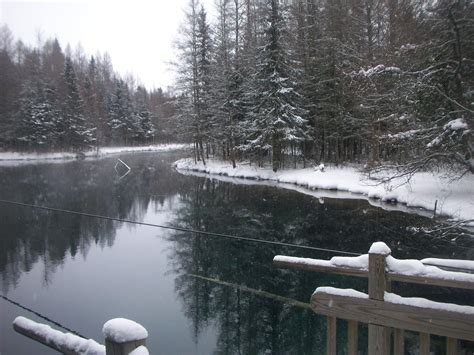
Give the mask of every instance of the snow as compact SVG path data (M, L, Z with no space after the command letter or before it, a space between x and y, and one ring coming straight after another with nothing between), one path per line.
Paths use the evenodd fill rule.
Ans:
M464 282L469 282L474 283L474 274L450 271L443 270L435 266L425 265L419 260L410 259L400 260L388 255L386 259L387 267L388 271L392 273L414 276L447 280L454 280Z
M123 318L116 318L106 322L103 327L102 331L106 339L118 343L122 343L126 342L146 339L148 336L148 332L144 327L137 323L133 321Z
M445 130L450 130L454 131L461 130L469 128L468 127L467 123L461 118L459 118L448 122L444 127Z
M358 269L363 270L368 270L368 255L367 254L356 257L334 257L329 260L324 260L307 258L303 258L286 256L278 255L274 257L273 262L283 262L291 264L292 263L302 264L310 266L317 266L329 268L333 268L342 267Z
M129 353L129 355L149 355L149 353L148 349L144 346L140 346L136 348L136 349Z
M470 260L448 259L430 258L426 258L421 260L422 263L427 264L441 266L449 267L453 268L457 268L474 271L474 261Z
M360 70L357 74L363 76L368 77L379 74L384 73L397 74L401 73L401 69L397 67L386 67L382 64L377 65L366 70L365 71L362 67Z
M383 242L376 242L371 245L371 246L368 253L371 254L376 254L389 255L391 252L390 248Z
M164 144L160 145L155 145L131 147L101 147L98 152L94 149L89 151L83 152L85 158L91 158L124 153L143 152L164 152L189 148L190 146L186 144ZM32 153L8 152L0 152L0 165L15 165L15 162L25 162L49 160L72 160L78 158L78 154L69 152Z
M435 302L424 298L412 297L403 297L394 293L384 292L384 301L390 303L414 307L453 312L469 315L474 315L474 307L447 303ZM367 299L370 297L366 294L352 289L340 289L332 287L319 287L314 291L313 295L320 293L325 293L330 295L348 297Z
M325 166L324 171L316 171L312 168L284 170L280 170L275 173L269 168L260 168L243 163L238 164L235 170L230 163L214 160L208 160L205 167L201 163L195 164L193 159L183 159L174 163L178 171L191 171L242 179L265 180L276 182L286 188L290 185L299 186L311 190L319 189L344 191L359 195L370 200L378 200L382 202L396 202L411 208L421 208L432 212L437 201L437 215L447 216L457 220L474 220L474 174L467 174L455 181L448 181L439 174L435 174L428 172L420 172L415 174L407 184L403 184L404 180L398 178L386 184L378 184L366 177L361 171L354 167L337 167Z
M353 289L342 289L331 287L319 287L314 291L313 295L319 293L325 293L337 296L351 297L368 299L369 297L368 295L362 292L357 291Z
M48 325L35 322L27 318L19 316L14 320L13 324L32 333L41 338L46 342L60 348L67 349L75 353L89 355L105 355L105 346L99 344L91 339L85 339L70 333L66 333L53 329Z
M415 307L422 308L426 308L430 309L447 311L465 314L470 315L474 315L474 307L454 304L448 303L441 303L432 301L424 298L412 297L408 298L402 297L396 294L392 293L385 292L384 297L384 301L387 302Z
M389 255L390 249L383 243L377 242L372 244L369 253L381 253L387 255L386 260L386 268L388 273L415 276L445 280L453 280L465 282L470 282L474 283L474 274L450 271L443 270L435 266L425 265L422 261L413 259L397 259ZM363 270L368 270L369 258L368 254L355 257L333 257L329 260L325 260L306 258L302 258L278 255L273 258L274 262L282 262L290 264L295 264L311 266L317 266L329 268L338 268L342 267ZM451 263L456 264L456 260L442 259L436 259L443 263L449 264ZM465 261L465 264L473 265L474 261Z

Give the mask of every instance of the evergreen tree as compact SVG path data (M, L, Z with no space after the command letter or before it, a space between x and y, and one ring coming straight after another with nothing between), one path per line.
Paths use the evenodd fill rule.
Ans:
M127 141L129 125L128 120L132 113L124 82L121 80L115 80L116 89L114 95L112 96L108 114L108 119L107 124L109 131L108 142L116 144L120 143L124 143Z
M16 133L20 144L25 147L45 150L53 148L56 146L59 134L58 129L58 123L60 119L60 112L57 108L57 97L56 93L52 87L47 87L43 82L39 81L35 83L29 81L24 87L21 95L19 115L19 120L20 124Z
M293 146L299 146L308 138L307 133L308 129L307 120L302 117L306 113L301 107L301 97L296 88L296 73L289 59L288 49L284 47L283 39L285 28L285 24L278 0L266 0L264 6L265 13L264 44L257 59L257 71L254 78L253 105L248 130L249 134L246 144L241 147L246 151L255 151L261 154L271 154L272 167L275 172L281 167L284 150Z
M0 143L5 145L13 141L13 134L16 128L16 120L14 119L18 109L17 99L20 95L20 84L18 78L19 74L16 67L11 58L9 46L5 45L4 48L0 48L0 72L2 73L0 76L0 128Z
M89 147L94 140L93 129L88 129L84 114L84 103L80 95L72 62L70 57L66 57L64 71L64 81L66 85L66 94L67 94L63 109L63 119L60 126L61 136L61 145L64 147L70 145L75 150L80 150L84 148Z
M198 13L199 3L195 0L191 0L189 4L189 9L186 15L186 21L182 29L182 37L178 45L180 63L178 63L178 85L181 92L178 101L178 105L181 130L186 138L192 140L194 144L195 159L205 161L204 147L209 137L210 101L210 65L211 46L209 30L209 26L207 22L206 13L203 6Z
M135 121L137 122L136 133L136 140L141 141L148 142L154 138L155 134L155 130L154 125L152 121L152 114L149 109L149 98L146 89L141 86L137 87L135 102Z

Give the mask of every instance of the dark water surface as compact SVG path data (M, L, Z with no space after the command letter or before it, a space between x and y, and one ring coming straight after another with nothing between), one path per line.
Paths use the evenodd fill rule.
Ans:
M366 281L347 277L277 269L272 266L272 256L280 254L328 259L335 254L179 232L0 203L0 287L4 295L102 343L101 326L110 318L125 317L143 324L149 330L148 347L152 354L323 354L325 350L325 319L291 300L307 302L317 286L332 286L367 290ZM98 160L35 164L13 167L0 167L0 199L11 200L132 220L311 246L365 253L373 241L384 240L396 258L446 257L474 259L474 237L467 232L456 231L448 237L423 231L435 226L431 219L401 212L389 212L371 205L365 200L320 199L294 191L268 186L240 184L179 174L171 166L183 153L145 153L120 156L133 170L121 180L114 169L118 156ZM46 354L55 352L14 332L11 326L14 317L21 315L43 322L40 318L0 299L0 354ZM415 296L474 305L473 293L395 284L394 291L405 296ZM416 337L408 335L407 349L416 352ZM344 350L344 321L338 336L340 352ZM361 327L360 348L366 345L366 331ZM443 339L432 339L435 344L442 343Z

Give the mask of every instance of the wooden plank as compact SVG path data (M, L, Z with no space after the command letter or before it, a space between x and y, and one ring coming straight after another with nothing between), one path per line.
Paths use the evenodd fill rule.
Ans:
M466 274L466 280L462 281L439 277L432 277L428 278L424 276L405 275L392 272L387 272L387 280L392 281L428 285L474 290L474 274ZM349 276L368 278L368 270L364 269L352 268L333 266L324 266L309 264L302 258L293 258L294 261L290 262L284 261L274 260L274 265L281 268L296 269L304 270L314 272L325 272L342 275ZM302 259L298 263L298 259Z
M358 349L358 322L350 320L348 322L348 337L347 335L348 343L347 345L348 349L348 355L357 355Z
M336 355L336 318L334 317L327 317L327 355Z
M404 355L405 353L405 348L404 350L405 344L405 339L404 330L402 329L395 329L394 332L394 355Z
M457 339L448 337L447 340L447 349L446 354L449 355L457 355L457 349L458 341Z
M368 278L369 298L373 300L383 301L386 288L385 265L385 255L381 254L369 254L369 274ZM383 355L387 354L386 332L384 327L379 325L369 324L368 329L368 343L369 347L368 351L369 355Z
M430 335L427 333L421 332L419 335L419 344L420 342L419 349L419 354L422 355L429 355L430 353Z
M432 277L428 278L424 276L419 276L405 275L389 272L388 271L387 276L390 281L394 281L401 282L418 284L445 287L458 288L463 289L474 290L474 281L461 281L439 278ZM472 275L474 279L474 274L465 274L468 275Z
M291 258L295 261L288 262L290 261L274 260L273 262L274 266L281 268L292 269L296 269L314 272L324 272L342 275L359 277L366 278L368 277L368 271L365 269L350 268L344 267L332 266L314 265L306 263L303 258Z
M468 314L457 312L417 307L357 297L345 296L324 292L316 292L311 299L311 308L315 313L350 320L371 324L403 329L418 332L427 332L432 334L474 341L474 317Z
M64 344L58 343L53 340L55 339L48 339L44 336L39 335L27 328L23 328L15 323L13 323L13 328L16 332L25 336L50 348L63 354L70 355L76 355L76 352L64 346Z
M379 355L386 354L386 347L384 327L378 325L368 324L368 355Z

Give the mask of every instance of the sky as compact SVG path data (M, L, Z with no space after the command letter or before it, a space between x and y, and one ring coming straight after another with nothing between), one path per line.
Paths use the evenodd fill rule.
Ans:
M179 27L183 22L185 8L190 0L56 0L48 1L28 0L0 0L0 24L7 24L15 38L31 45L38 44L38 32L44 40L53 37L57 37L64 50L69 43L73 49L80 43L87 55L109 52L114 68L122 75L133 74L149 89L161 87L165 89L172 84L174 76L172 68L169 63L174 60L175 54L173 43L177 36ZM212 13L214 0L203 0L206 9Z

